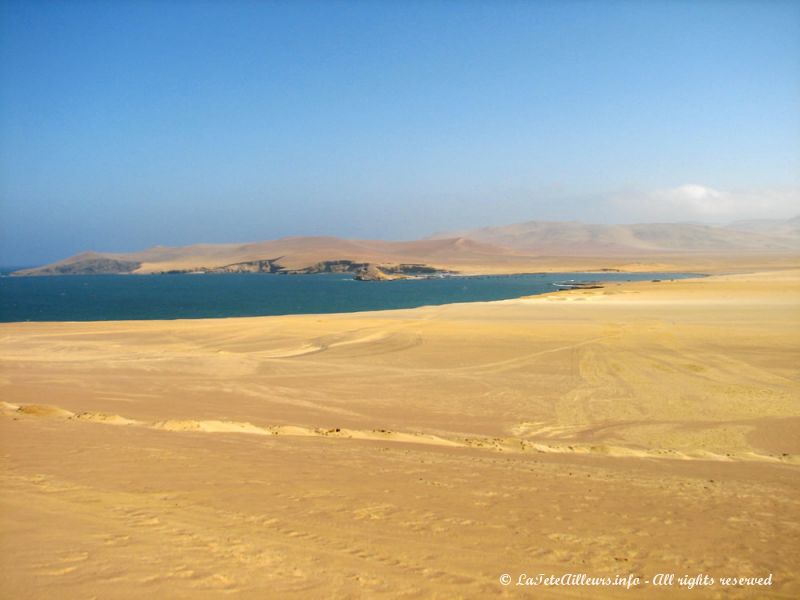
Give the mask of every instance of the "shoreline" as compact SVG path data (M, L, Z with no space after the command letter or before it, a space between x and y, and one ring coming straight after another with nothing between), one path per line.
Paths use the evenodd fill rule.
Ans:
M494 300L472 300L418 305L409 307L330 312L306 312L252 315L240 315L209 317L184 317L153 319L146 318L138 319L129 319L51 320L0 321L0 325L20 323L90 323L95 322L190 321L228 319L245 319L271 317L352 314L406 310L412 310L420 308L461 304L503 302L521 298L534 297L556 293L562 293L569 290L549 290L536 294L527 294ZM564 272L518 273L500 274L470 274L439 277L420 277L397 279L391 281L417 281L447 279L490 279L523 276L578 275L605 275L622 276L628 274L633 275L662 276L658 281L675 281L670 275L682 276L676 280L694 279L712 276L704 273L651 272L566 271ZM600 283L619 285L649 281L645 280L607 280ZM76 275L37 275L28 277L76 277ZM237 273L236 275L258 276L275 274ZM95 274L87 277L108 277L108 274ZM313 275L342 275L346 274L319 273ZM232 273L214 274L215 276L235 275ZM389 283L389 281L382 281L379 283Z

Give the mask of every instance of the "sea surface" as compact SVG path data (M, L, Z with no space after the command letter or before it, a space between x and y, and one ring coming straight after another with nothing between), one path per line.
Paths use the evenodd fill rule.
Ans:
M627 281L680 279L697 275L666 273L549 273L542 274L456 277L375 282L360 282L345 274L293 275L264 274L162 275L94 275L19 277L0 276L0 322L41 321L82 321L206 318L369 311L466 302L500 300L555 291L553 283L567 281Z

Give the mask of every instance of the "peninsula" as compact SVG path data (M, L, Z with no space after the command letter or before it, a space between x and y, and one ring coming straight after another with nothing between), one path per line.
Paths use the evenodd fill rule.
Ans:
M724 265L746 267L766 260L782 262L785 256L800 255L800 216L786 221L735 223L726 227L673 223L626 225L594 225L575 222L534 222L435 235L427 239L408 241L352 240L330 237L289 237L267 241L237 244L198 244L180 247L154 247L140 252L126 253L85 252L51 264L15 272L16 276L94 274L257 273L303 274L336 272L356 274L358 278L376 280L454 273L509 273L569 270L612 270L631 271L658 270L709 271Z

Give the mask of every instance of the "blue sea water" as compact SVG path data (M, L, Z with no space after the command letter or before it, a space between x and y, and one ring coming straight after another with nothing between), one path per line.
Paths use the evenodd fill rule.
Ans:
M380 282L360 282L345 274L293 275L261 274L177 275L104 275L17 277L0 276L0 322L39 321L84 321L205 318L368 311L465 302L500 300L555 291L553 283L567 280L586 281L632 281L656 279L678 279L697 275L666 273L549 273L501 276L456 277Z

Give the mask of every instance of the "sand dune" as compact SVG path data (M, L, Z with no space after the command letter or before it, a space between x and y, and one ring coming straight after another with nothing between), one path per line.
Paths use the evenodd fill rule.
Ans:
M680 594L732 598L796 598L800 593L795 557L799 552L800 360L800 270L785 270L678 281L625 284L513 300L371 313L185 321L1 324L0 427L3 459L0 555L3 596L18 598L261 598L422 597L426 598L543 597L667 598ZM774 576L771 588L640 589L518 588L500 585L499 575L528 573L650 576L659 573Z

